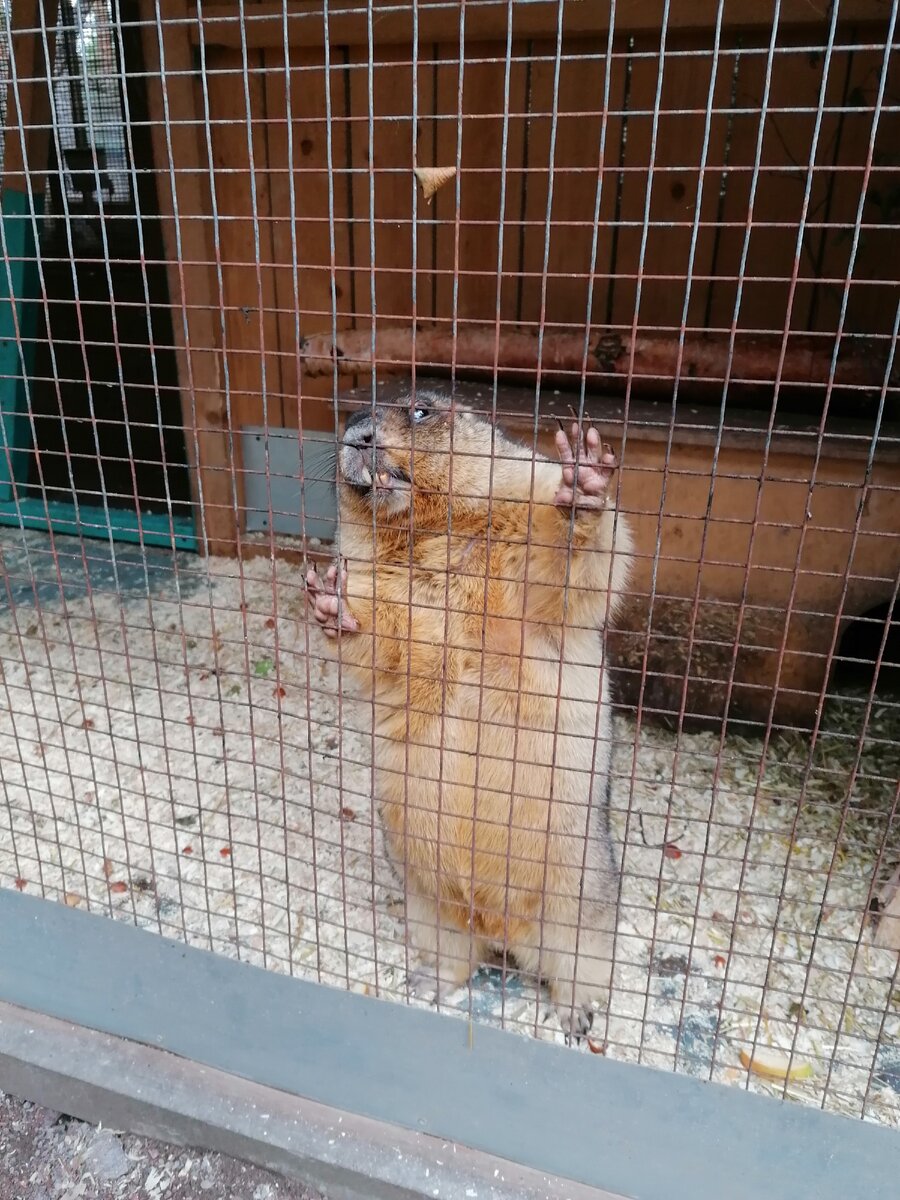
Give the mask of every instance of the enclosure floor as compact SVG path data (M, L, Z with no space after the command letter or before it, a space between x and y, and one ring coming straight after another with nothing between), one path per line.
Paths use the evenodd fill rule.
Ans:
M68 543L7 531L0 536L0 689L0 884L100 913L275 970L408 1003L403 899L385 856L371 801L371 751L366 708L341 695L336 666L316 657L321 648L304 621L300 570L269 560L211 561L151 552ZM842 805L847 757L808 756L808 739L759 740L728 738L720 754L717 734L671 734L619 717L613 823L624 873L610 1012L597 1015L591 1037L571 1052L600 1053L792 1098L883 1123L900 1124L900 984L897 954L872 947L867 909L894 792L888 781L883 804ZM564 1034L543 990L511 971L483 970L443 1007L454 1013L562 1043ZM813 1073L789 1084L766 1081L742 1067L740 1051L780 1046ZM858 733L835 735L834 746L858 746Z

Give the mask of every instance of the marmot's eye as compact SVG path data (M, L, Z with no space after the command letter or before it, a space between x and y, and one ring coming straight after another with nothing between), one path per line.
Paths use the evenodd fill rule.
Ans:
M417 406L413 411L412 418L414 422L419 422L425 419L430 414L430 410L428 408L421 406Z

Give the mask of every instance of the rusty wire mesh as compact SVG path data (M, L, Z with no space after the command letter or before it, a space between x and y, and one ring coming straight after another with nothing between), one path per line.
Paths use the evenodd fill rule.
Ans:
M408 819L437 805L436 874L448 912L430 940L475 942L493 958L438 1003L443 1010L561 1042L569 1009L516 965L547 969L547 855L531 864L543 884L505 913L479 900L478 776L511 761L500 895L509 899L519 837L511 795L556 803L527 716L529 663L555 671L549 760L583 751L559 714L579 703L593 713L582 785L597 810L571 860L593 871L607 797L619 869L610 994L574 1048L673 1069L893 1124L900 1119L898 588L900 564L896 226L898 221L896 3L756 6L721 0L685 27L675 7L530 3L270 5L70 0L4 8L3 336L0 462L0 884L152 929L262 966L409 1004L425 909L379 814L386 787ZM571 415L613 444L620 464L606 516L621 559L630 527L634 561L618 619L595 636L590 689L564 647L585 631L530 609L527 564L553 549L561 615L579 606L577 512L564 544L541 545L537 455L555 456L555 429ZM376 415L389 459L418 436L410 420L437 375L439 392L481 417L485 476L468 441L441 483L418 465L421 504L390 572L358 555L386 510L334 507L329 488L346 417ZM346 632L329 648L307 607L307 566L326 572L332 536L357 549L345 592L351 614L391 577L408 590L406 621L377 629L397 661L360 683ZM448 804L462 756L471 759L469 833ZM379 756L389 741L405 766L393 776Z

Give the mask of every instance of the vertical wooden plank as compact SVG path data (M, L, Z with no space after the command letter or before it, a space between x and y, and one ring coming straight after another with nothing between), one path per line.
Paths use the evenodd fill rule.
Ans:
M814 294L819 288L814 280L819 234L808 223L804 231L793 301L788 311L788 300L804 192L811 153L824 64L822 51L797 50L776 57L763 158L767 167L777 164L790 168L776 175L766 171L761 184L759 216L763 222L790 222L788 229L759 227L751 239L750 270L759 276L780 274L785 282L760 283L754 290L762 303L757 316L761 328L806 330ZM832 54L824 100L825 107L816 148L807 222L822 221L831 179L828 167L839 127L836 115L828 110L840 105L846 72L846 51L837 50Z
M33 215L41 215L48 162L52 63L45 56L41 31L42 15L48 31L55 29L57 5L34 1L14 5L9 27L12 43L12 57L8 71L0 201L4 262L0 271L0 502L14 499L14 483L26 475L32 433L27 419L26 381L33 359L39 285ZM48 35L48 46L52 57L53 35Z
M58 5L55 1L24 0L13 6L8 18L13 58L7 67L6 124L3 132L2 193L4 197L11 191L17 191L30 198L38 214L41 209L47 172L50 140L50 82L52 78L52 58L48 64L43 45L42 26L46 28L49 53L52 57ZM4 58L8 48L3 44ZM18 82L14 86L13 74Z
M590 283L598 178L605 165L601 162L602 106L607 68L605 39L585 37L564 42L560 61L555 144L553 139L554 85L556 74L556 41L537 42L531 47L534 56L527 99L529 114L527 168L523 173L525 235L521 241L521 321L536 324L540 319L544 291L547 325L584 326ZM605 308L606 283L602 278L608 268L611 245L611 221L614 210L615 176L604 172L596 263L601 279L594 289L593 304ZM552 193L550 236L544 284L547 209L552 170ZM616 122L610 121L607 128L607 150L616 144ZM622 74L619 62L613 66L614 78Z
M641 327L680 328L688 292L688 323L695 319L702 321L708 285L705 280L711 265L713 242L702 227L715 211L715 198L711 184L715 176L711 168L723 156L722 123L710 121L706 165L701 184L701 167L707 130L707 108L712 88L713 107L727 105L731 87L730 60L720 57L713 76L713 30L699 37L679 37L668 43L664 74L656 136L656 148L639 322ZM650 92L635 102L652 109L656 80L654 76ZM690 257L699 200L700 209L693 263ZM639 173L646 188L647 173ZM703 49L699 57L689 52Z
M494 322L498 306L504 319L515 320L520 264L519 248L521 225L527 70L523 43L513 43L508 102L505 93L505 42L466 42L463 79L458 252L457 247L455 187L451 182L434 200L442 222L438 229L435 263L437 274L437 314L447 321L454 315L454 283L457 288L456 316L463 321ZM440 46L436 93L439 118L434 165L455 165L459 138L459 46ZM503 214L503 270L499 279L497 272L501 211L504 123L506 127L506 184Z
M352 176L354 304L357 325L365 329L375 315L379 328L409 323L412 314L413 196L417 141L413 127L413 92L412 47L381 47L372 69L372 147L369 143L369 71L367 47L352 47L349 56L350 114L352 121L355 172ZM419 201L419 248L427 251L426 230L436 208Z
M636 277L640 261L641 225L644 215L648 183L646 167L650 160L652 133L652 112L660 64L658 55L651 54L659 45L658 37L635 45L635 49L647 52L647 56L639 55L624 61L621 88L614 93L616 105L622 114L618 128L620 142L615 154L614 177L618 194L615 209L615 252L611 264L611 288L610 323L630 328L634 318L637 295Z
M457 232L457 183L456 179L436 194L432 204L434 224L434 299L436 320L449 324L454 316L454 291L457 267L457 243L464 235L462 217L469 202L470 185L474 191L476 180L468 171L469 148L464 125L462 171L458 182L460 198L460 224ZM458 44L435 44L435 62L433 104L435 114L433 160L427 165L438 167L456 165L458 154L458 117L459 53ZM458 284L460 307L458 315L463 316L462 280Z
M210 53L209 92L213 126L212 133L214 175L225 301L225 350L228 361L232 424L236 430L245 425L283 424L281 362L279 354L272 232L265 89L261 52L248 52L249 60L245 67L242 51L223 50Z
M417 274L416 317L420 320L434 320L437 310L437 286L436 263L438 234L448 203L451 211L455 208L455 181L445 186L443 200L439 191L429 204L424 202L421 193L417 199ZM448 165L439 162L437 157L439 120L437 110L438 47L433 42L420 46L417 86L418 120L415 150L416 165L433 168ZM446 194L449 187L452 193L449 199Z
M837 127L830 193L819 219L828 222L820 234L815 274L823 281L815 293L811 322L812 329L827 332L836 328L844 291L843 282L849 269L854 232L874 116L874 109L883 62L883 52L876 49L850 52L846 90L847 111L833 117ZM863 209L861 229L849 293L845 325L846 332L889 335L892 331L896 301L896 228L900 203L897 175L900 117L890 102L900 85L900 65L895 56L889 68L884 104L878 125L871 171Z
M722 234L718 226L723 176L729 164L736 47L728 42L729 34L723 34L715 80L711 73L697 72L693 55L674 60L670 81L672 107L694 108L696 112L677 117L672 112L663 131L663 146L659 162L666 170L661 172L654 194L651 216L654 221L679 221L683 227L683 251L686 270L696 222L696 243L686 325L703 330L712 301L716 258ZM679 47L685 50L712 47L712 33L702 41L694 35L679 39ZM673 290L677 306L673 319L675 324L681 321L685 292L676 285ZM702 144L708 132L705 166L701 173ZM665 225L657 232L665 244ZM711 110L708 123L706 109L709 104L712 87ZM664 279L656 293L666 290ZM668 146L669 135L677 144Z
M624 151L613 279L611 323L630 327L634 319L641 270L638 328L680 328L691 270L688 324L703 324L715 238L712 226L717 203L716 165L724 160L725 120L710 120L706 165L701 185L701 165L707 124L706 111L712 86L714 110L727 111L731 85L731 60L722 55L713 79L712 31L701 35L672 36L667 39L664 60L659 55L659 37L636 38L629 64L622 60L622 76L616 76L613 96L621 114L613 130ZM615 191L620 166L616 142L610 142L610 193ZM690 255L699 197L701 206L693 262ZM654 112L661 71L662 81L654 136ZM646 246L641 260L645 210L648 214Z
M216 315L219 305L214 281L207 154L201 139L203 113L196 103L193 60L186 0L171 0L161 27L157 24L155 0L140 0L139 8L160 220L166 253L169 297L172 308L187 453L190 464L198 543L207 554L235 554L239 535L234 512L241 493L230 440L221 371L221 346Z
M760 121L764 121L764 135L745 276L738 320L739 328L780 332L788 322L788 301L823 67L821 55L792 50L775 55L767 113L760 112L765 87L766 54L745 55L741 63L737 93L738 112L734 117L730 150L730 172L721 215L729 228L723 229L716 266L717 281L710 323L728 328L734 311ZM817 166L827 160L829 142L836 130L832 114L824 118L816 155L808 217L811 221L823 212L829 182L828 173ZM814 284L802 281L796 288L789 325L799 331L807 326ZM839 104L843 78L839 52L834 55L829 75L825 104L830 107ZM807 229L799 263L799 275L809 281L814 269L816 237ZM778 42L789 48L797 36L785 34Z
M305 378L297 339L313 333L332 330L332 305L336 299L338 330L351 326L354 312L352 176L348 168L364 166L358 147L362 133L351 138L347 104L348 86L346 60L340 49L332 50L327 68L323 49L290 49L290 89L288 93L283 50L266 52L266 101L269 118L268 137L272 214L272 249L280 350L284 425L294 428L333 429L332 378ZM332 224L334 233L334 271L331 246ZM329 137L331 145L331 174L329 170Z

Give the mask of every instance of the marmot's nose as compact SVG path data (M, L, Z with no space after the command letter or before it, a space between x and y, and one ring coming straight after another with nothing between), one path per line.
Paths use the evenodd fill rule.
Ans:
M345 444L356 447L370 446L374 439L374 426L370 414L362 410L351 415L346 422L343 440Z

